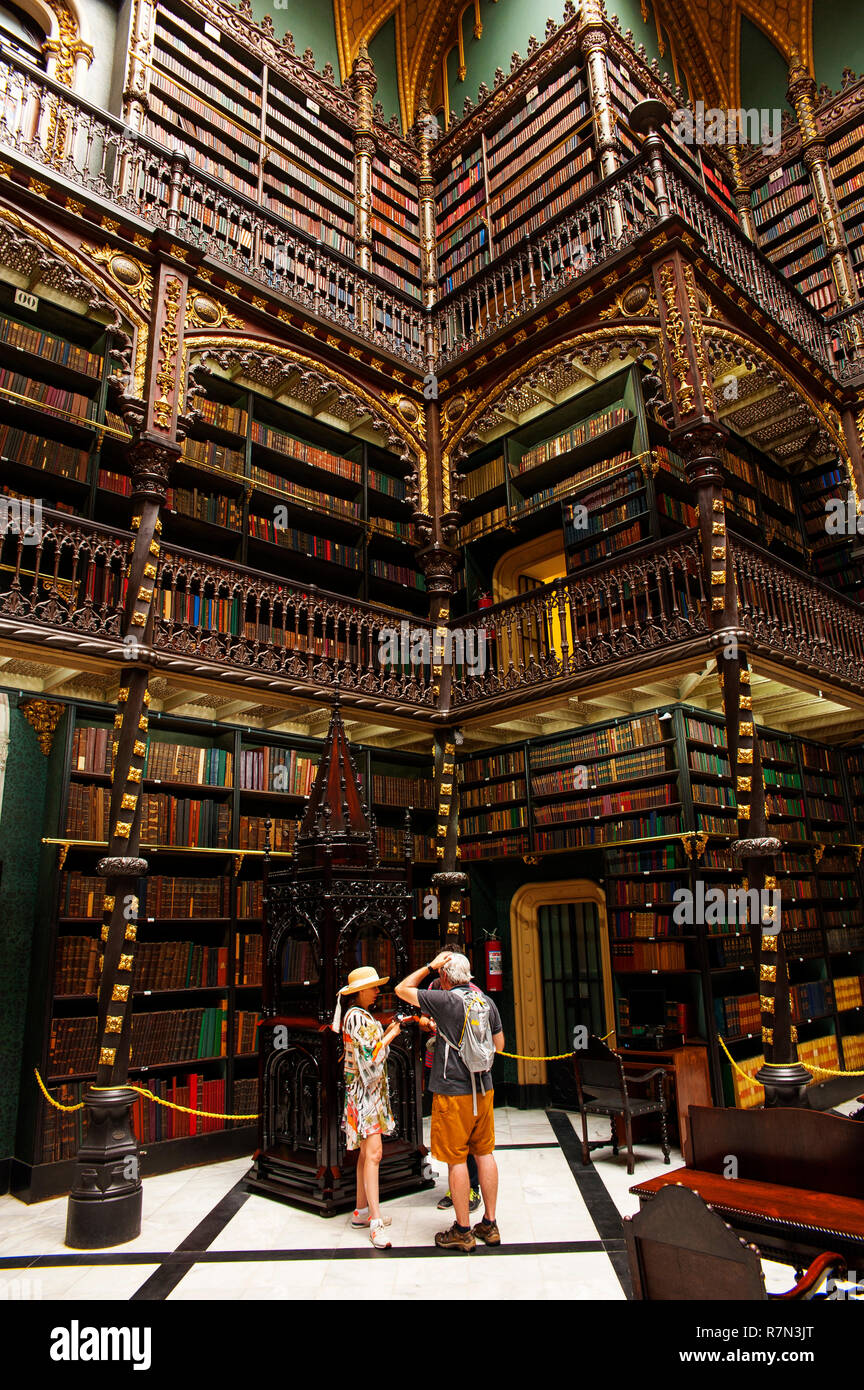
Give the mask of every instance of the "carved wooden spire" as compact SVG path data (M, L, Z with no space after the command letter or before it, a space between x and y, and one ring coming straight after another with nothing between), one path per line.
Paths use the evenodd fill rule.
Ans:
M376 858L374 831L364 801L363 792L350 749L337 702L334 706L324 750L297 835L295 857L298 867L320 866L329 863L335 866L354 865L361 868L374 865Z

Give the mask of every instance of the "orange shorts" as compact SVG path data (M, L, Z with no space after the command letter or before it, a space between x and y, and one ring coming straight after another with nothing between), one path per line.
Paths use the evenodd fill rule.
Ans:
M458 1096L434 1095L431 1118L431 1151L434 1158L449 1165L464 1164L470 1151L473 1156L489 1155L494 1151L495 1143L493 1100L495 1095L491 1089L483 1095L478 1088L477 1101L477 1116L473 1112L473 1099L471 1094Z

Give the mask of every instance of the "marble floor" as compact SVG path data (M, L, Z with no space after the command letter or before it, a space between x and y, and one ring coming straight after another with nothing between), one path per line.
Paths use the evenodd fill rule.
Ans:
M440 1164L436 1189L386 1202L393 1250L373 1251L365 1232L351 1229L349 1215L325 1219L247 1191L243 1180L250 1164L240 1159L145 1179L142 1233L134 1242L103 1252L72 1253L64 1244L66 1198L25 1206L10 1196L0 1197L0 1300L259 1300L438 1299L456 1294L507 1300L625 1300L630 1288L620 1217L639 1207L627 1188L665 1170L658 1146L638 1144L636 1176L627 1176L625 1155L614 1156L610 1148L595 1151L591 1167L581 1167L573 1116L564 1112L499 1109L494 1113L500 1182L498 1217L503 1246L493 1251L479 1245L472 1256L435 1250L434 1234L452 1222L452 1214L437 1212L436 1202L446 1189L446 1172ZM790 1287L791 1270L764 1263L769 1290ZM609 1133L605 1120L592 1127L591 1138ZM673 1150L673 1167L683 1161Z

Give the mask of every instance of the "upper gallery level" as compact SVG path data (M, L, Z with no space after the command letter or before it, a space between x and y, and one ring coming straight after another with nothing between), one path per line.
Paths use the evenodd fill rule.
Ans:
M677 217L734 293L742 293L824 370L840 381L856 371L863 330L859 307L860 173L864 144L857 134L856 83L812 106L812 123L825 148L824 168L815 182L804 126L785 122L781 160L733 148L731 163L717 145L676 139L685 96L641 56L615 19L590 29L581 10L529 46L530 53L443 134L435 118L425 111L405 138L374 109L375 75L370 60L359 58L344 88L269 26L217 0L136 5L115 64L114 99L99 107L87 102L84 77L40 72L23 48L0 43L0 148L8 177L86 216L119 213L164 232L202 262L217 265L315 316L327 319L413 367L447 369L560 297L576 280L617 264L625 250L650 238L664 219ZM658 148L650 155L632 112L646 97L661 103ZM820 195L830 192L830 225Z

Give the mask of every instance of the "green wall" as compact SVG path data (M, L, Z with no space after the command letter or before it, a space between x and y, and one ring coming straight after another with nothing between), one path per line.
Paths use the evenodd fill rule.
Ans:
M22 1064L28 1051L27 1036L38 1037L42 1030L41 1015L44 1000L37 1006L38 1020L27 1004L35 926L39 907L39 883L45 881L42 840L46 814L54 820L64 751L67 716L63 715L55 733L50 756L42 753L34 730L17 707L10 708L10 741L0 828L0 860L3 869L0 884L0 1161L10 1158L16 1150L15 1135ZM10 693L10 706L17 706L17 696ZM27 1055L27 1066L35 1064Z
M741 26L741 104L744 109L754 108L766 108L770 110L787 108L786 91L788 84L788 70L786 61L764 32L742 15Z
M318 0L318 4L306 0L287 0L285 7L276 7L272 0L252 0L253 17L260 22L267 14L272 18L276 34L280 39L288 30L292 33L298 54L302 54L307 47L313 50L316 69L320 71L329 60L331 64L338 83L340 72L332 0Z
M840 88L842 69L849 66L858 74L864 69L864 26L861 0L814 0L812 21L815 75L817 83L826 83L836 90Z
M400 114L399 98L397 77L395 17L391 16L379 30L368 46L369 55L374 65L378 84L375 100L380 101L384 109L385 120L389 120L391 116Z
M466 95L476 102L479 85L484 82L491 88L497 66L509 74L511 54L516 50L524 59L531 34L543 42L547 17L553 17L559 25L563 21L564 0L487 0L481 0L480 11L483 24L483 35L479 41L473 37L474 19L473 5L463 15L463 36L467 79L458 82L458 52L455 48L448 57L449 106L460 116ZM657 58L661 68L674 81L668 37L664 37L665 56L660 57L656 26L650 0L648 4L649 20L643 22L640 0L607 0L607 13L618 15L622 30L632 29L635 44L644 44L648 61Z

